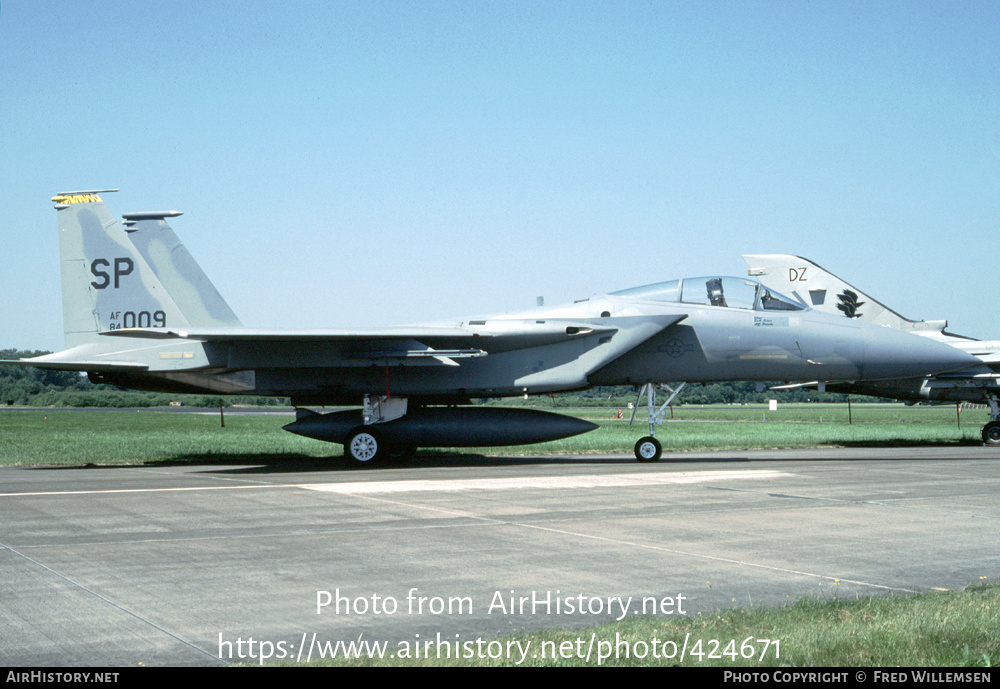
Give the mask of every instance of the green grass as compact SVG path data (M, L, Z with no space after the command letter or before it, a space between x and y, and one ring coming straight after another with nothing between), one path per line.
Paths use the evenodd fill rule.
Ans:
M523 666L632 666L785 667L990 667L1000 659L1000 586L976 584L960 592L938 592L905 597L870 597L848 600L835 599L836 591L828 592L829 598L807 597L781 608L750 607L727 610L705 617L643 617L584 629L547 631L493 639L493 649L529 649ZM426 652L418 659L354 657L313 661L313 665L366 666L506 666L518 664L505 653L497 658L479 658L472 646L469 654L460 645L458 657L439 658L432 645L429 659ZM398 652L399 645L388 644L388 653Z
M39 411L0 411L0 465L75 465L94 464L107 465L231 461L241 458L267 456L275 460L298 457L340 455L340 447L290 435L280 428L292 419L285 417L227 415L223 429L218 414L162 413L143 411Z
M665 451L794 448L833 446L949 445L981 444L981 427L989 419L986 411L964 411L959 428L954 406L907 406L900 404L852 404L850 424L847 404L780 404L778 411L769 411L765 404L686 406L675 408L672 420L668 410L667 421L655 431ZM629 426L630 410L623 409L624 420L612 420L610 415L618 410L555 408L557 412L577 415L600 424L599 430L578 437L541 445L507 449L507 454L546 452L630 452L635 441L649 431L644 409L639 412L633 425Z
M341 446L298 437L281 430L291 417L226 415L226 427L221 429L218 413L165 413L146 411L19 411L0 409L0 465L145 464L171 462L217 463L341 457ZM820 447L825 446L980 445L980 431L988 416L985 411L963 411L961 428L957 427L955 407L909 407L899 404L853 404L853 423L849 425L846 405L818 404L788 404L771 413L765 405L717 405L680 407L656 433L665 451ZM623 421L610 418L618 409L556 407L553 411L575 415L595 421L601 427L590 433L563 440L534 445L444 451L447 455L468 454L507 456L560 453L630 453L636 440L649 432L642 412L630 427L626 408ZM421 449L421 455L442 454L431 449Z

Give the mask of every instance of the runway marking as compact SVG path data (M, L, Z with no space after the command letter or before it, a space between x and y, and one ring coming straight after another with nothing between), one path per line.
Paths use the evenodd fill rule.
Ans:
M788 473L771 470L737 470L733 471L705 471L634 474L583 475L578 476L424 480L378 481L316 484L266 484L153 488L80 490L0 493L0 498L43 496L183 492L231 490L289 489L294 488L341 494L374 494L441 491L539 489L569 489L700 483L723 480L763 480L795 476Z
M732 471L702 471L663 473L592 475L570 476L462 479L359 482L319 484L301 484L297 487L304 489L342 494L376 494L438 491L445 492L475 490L562 489L603 488L690 484L724 480L767 480L795 476L788 473L771 470L736 470Z
M189 487L156 488L120 489L109 489L66 491L53 491L10 493L0 493L0 498L9 497L44 496L73 495L118 494L197 491L228 490L268 489L297 487L296 485L276 484L258 485L232 486L211 486Z
M660 472L544 477L503 477L479 479L461 479L351 482L320 484L284 484L233 486L211 486L176 488L126 489L0 494L0 497L62 495L107 494L254 489L267 488L294 488L338 494L363 496L367 499L469 518L484 524L500 525L551 533L571 537L693 558L762 570L893 591L914 592L906 588L756 562L628 539L611 538L578 530L496 517L489 517L462 510L411 504L389 498L391 494L485 490L495 491L533 489L553 490L697 484L737 480L768 480L798 476L798 474L771 470L720 470L718 471ZM40 566L45 566L3 543L0 548L14 553Z

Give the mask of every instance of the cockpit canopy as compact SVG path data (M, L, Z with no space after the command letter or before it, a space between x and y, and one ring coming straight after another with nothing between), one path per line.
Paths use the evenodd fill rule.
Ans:
M657 301L672 302L766 311L798 311L806 309L804 305L763 285L754 279L735 277L697 277L658 283L614 292L610 295Z

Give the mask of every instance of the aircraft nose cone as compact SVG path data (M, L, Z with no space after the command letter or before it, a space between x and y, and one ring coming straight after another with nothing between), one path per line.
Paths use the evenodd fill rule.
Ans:
M919 335L879 326L867 326L865 333L865 361L863 373L865 379L881 379L925 376L972 367L982 362L978 358L951 346Z

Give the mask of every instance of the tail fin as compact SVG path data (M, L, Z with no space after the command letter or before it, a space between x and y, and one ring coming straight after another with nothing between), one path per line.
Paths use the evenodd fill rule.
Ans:
M58 211L64 327L67 350L82 344L101 342L99 332L134 327L158 327L190 325L186 317L107 208L98 194L116 190L63 192L52 198Z
M189 324L194 327L243 326L240 321L164 218L182 215L177 211L130 213L123 214L125 228L128 238L181 309Z
M762 284L780 292L793 294L815 310L907 331L919 331L942 332L947 326L947 321L915 321L908 319L805 258L789 255L744 255L751 276L758 278Z

